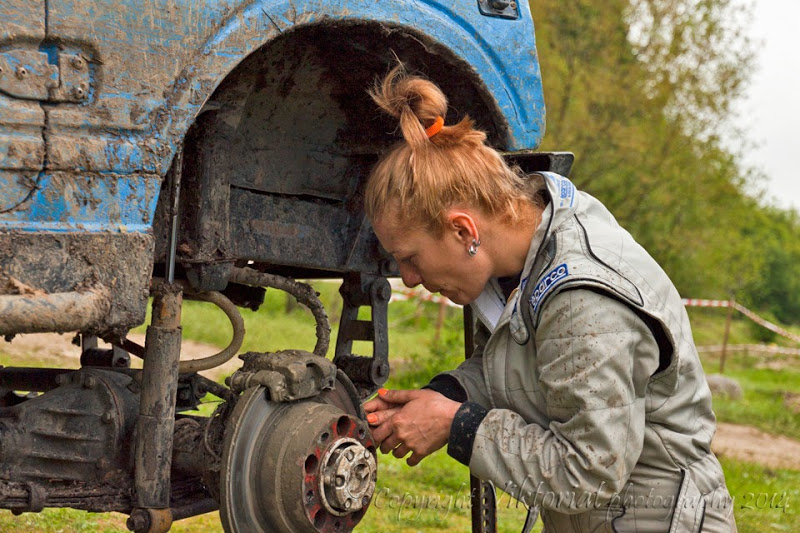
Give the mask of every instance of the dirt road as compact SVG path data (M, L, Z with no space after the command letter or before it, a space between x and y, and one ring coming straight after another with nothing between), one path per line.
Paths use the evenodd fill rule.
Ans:
M713 451L719 456L755 463L771 468L783 468L800 470L800 441L783 436L767 433L753 427L726 423L719 423L712 444Z

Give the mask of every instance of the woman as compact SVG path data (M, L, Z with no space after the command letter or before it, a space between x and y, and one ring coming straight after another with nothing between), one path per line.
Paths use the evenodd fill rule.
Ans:
M736 532L731 502L720 466L709 445L716 426L709 393L680 297L664 272L596 199L579 191L565 178L548 172L526 177L507 166L467 117L454 126L444 126L447 99L433 83L407 74L399 64L371 94L378 106L398 119L404 139L382 157L369 178L364 206L383 247L396 258L405 285L419 285L473 308L479 320L475 355L456 369L437 376L423 391L382 391L364 406L375 438L383 453L391 453L413 465L443 446L478 477L490 481L530 507L540 509L546 531L683 531Z

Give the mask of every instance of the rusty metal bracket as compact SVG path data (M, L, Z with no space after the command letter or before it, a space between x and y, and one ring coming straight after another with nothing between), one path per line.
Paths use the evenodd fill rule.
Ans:
M0 92L16 98L54 102L67 102L78 103L86 101L89 97L91 86L91 71L89 62L82 56L77 54L59 53L57 60L57 65L50 62L50 55L44 51L23 48L10 50L0 53Z
M171 509L134 509L126 523L127 528L135 533L166 533L171 527L173 520Z
M244 362L242 369L235 372L227 381L231 389L237 393L258 385L265 387L269 392L270 401L282 403L313 397L326 390L334 389L337 372L337 368L331 361L311 353L300 350L286 350L275 353L248 352L239 356Z
M23 49L17 49L0 53L0 91L10 96L24 99L41 100L48 100L50 91L58 86L58 70L57 66L50 64L48 54L37 50Z
M471 498L472 533L496 533L497 529L496 502L496 497L494 485L490 482L482 481L474 476L470 476Z
M349 376L363 398L371 394L388 379L390 368L388 361L388 303L391 296L391 289L385 277L356 273L347 273L339 292L343 298L343 306L333 362ZM351 352L354 340L373 342L373 357L358 356ZM371 320L358 320L359 309L363 306L369 306L371 310Z
M91 86L91 77L90 66L86 59L80 55L74 54L60 53L58 57L58 65L59 83L56 88L51 89L50 94L49 101L54 102L67 102L78 103L86 101L89 98Z

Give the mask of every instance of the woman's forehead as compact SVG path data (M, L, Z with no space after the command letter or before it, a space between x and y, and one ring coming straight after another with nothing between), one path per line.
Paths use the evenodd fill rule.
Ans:
M395 241L400 241L400 234L401 229L394 219L385 213L375 218L372 222L373 230L384 248L391 253L394 253Z
M390 215L386 214L377 218L373 223L373 229L385 250L396 257L412 253L414 253L421 242L425 240L428 235L424 230Z

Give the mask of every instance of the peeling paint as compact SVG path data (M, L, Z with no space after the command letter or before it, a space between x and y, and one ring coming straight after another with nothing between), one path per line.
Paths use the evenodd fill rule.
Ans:
M16 180L3 182L4 197L18 200L0 208L0 229L28 231L78 231L88 232L109 231L116 232L121 225L128 231L148 233L152 227L152 220L161 179L154 175L147 176L99 174L77 176L71 173L55 172L42 174L35 179L18 176ZM0 173L0 181L5 176Z

